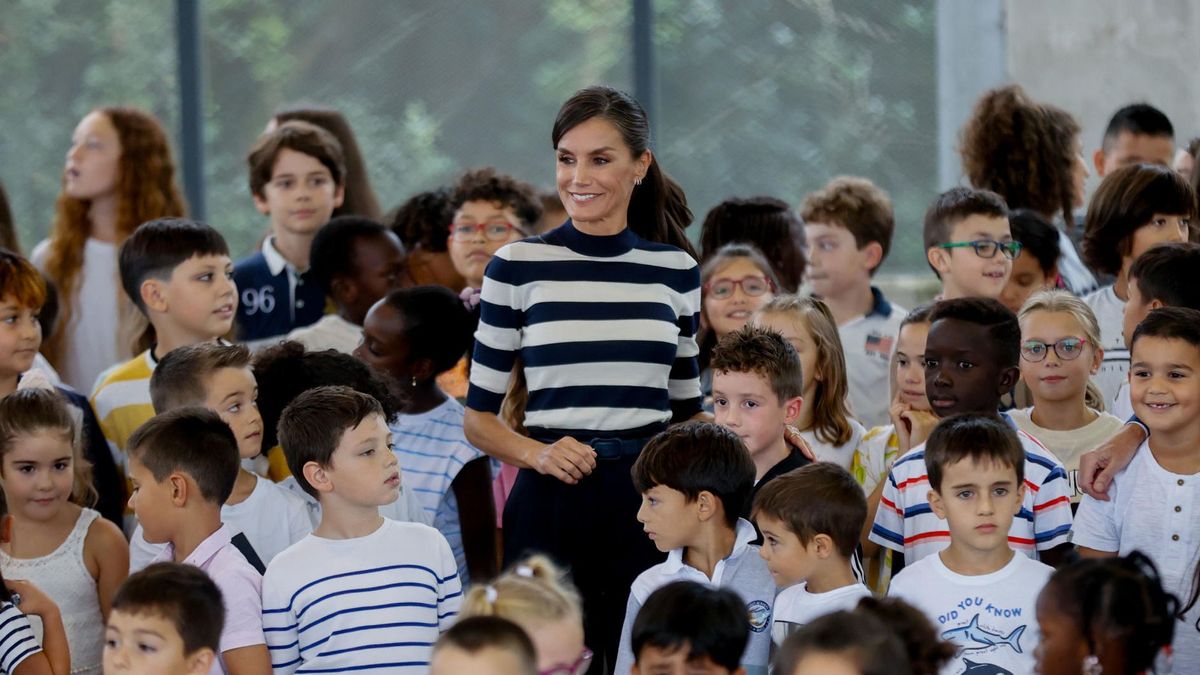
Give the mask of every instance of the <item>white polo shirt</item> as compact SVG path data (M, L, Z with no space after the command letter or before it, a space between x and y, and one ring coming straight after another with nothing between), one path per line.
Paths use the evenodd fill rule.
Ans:
M857 419L867 428L889 424L888 410L890 402L890 363L901 322L907 313L905 309L889 303L879 288L871 287L874 303L869 313L838 327L845 357L851 406Z

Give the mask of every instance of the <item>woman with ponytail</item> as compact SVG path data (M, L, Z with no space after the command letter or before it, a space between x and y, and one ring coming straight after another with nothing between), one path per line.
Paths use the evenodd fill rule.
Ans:
M76 126L67 155L51 236L33 249L31 259L58 289L60 307L56 329L43 342L43 351L68 385L87 395L101 371L134 355L134 343L146 329L145 319L121 292L117 274L117 253L121 243L142 223L161 217L185 215L185 204L175 181L173 162L165 131L151 114L134 108L108 107L93 110Z
M669 425L701 414L696 335L700 305L700 281L696 256L684 232L692 217L681 188L663 173L650 148L650 133L645 111L631 96L599 85L578 91L561 107L553 128L557 189L570 219L559 228L501 247L487 267L481 290L481 316L471 370L465 424L468 440L487 454L521 468L504 512L505 559L510 562L532 552L542 552L568 565L584 600L586 633L600 663L613 661L632 579L662 558L635 519L641 501L629 471L646 440ZM529 392L523 420L528 437L514 432L498 415L518 360Z

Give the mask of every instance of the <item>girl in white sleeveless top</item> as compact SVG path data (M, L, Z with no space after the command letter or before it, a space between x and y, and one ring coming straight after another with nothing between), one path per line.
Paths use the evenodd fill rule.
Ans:
M113 596L128 572L128 548L121 530L98 515L97 511L76 504L93 493L78 448L78 425L67 402L55 391L26 388L0 399L0 471L13 520L12 540L0 546L0 564L5 578L31 581L42 589L59 607L70 647L72 673L101 673L104 627ZM33 622L36 635L41 639L41 622Z

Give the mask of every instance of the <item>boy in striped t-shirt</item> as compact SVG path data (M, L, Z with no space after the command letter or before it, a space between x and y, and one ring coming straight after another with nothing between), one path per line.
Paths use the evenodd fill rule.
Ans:
M961 298L939 302L931 313L931 324L924 352L926 392L934 413L941 419L964 412L996 417L1001 396L1012 389L1018 376L1020 329L1016 316L994 299ZM1071 491L1062 463L1033 437L1018 430L1017 435L1025 453L1023 499L1008 536L1010 547L1031 557L1051 563L1067 550L1072 519L1069 501ZM903 554L905 563L910 564L947 547L951 536L944 521L935 516L929 504L929 486L922 443L898 459L889 471L869 540ZM998 417L1015 428L1007 414Z
M346 387L319 387L301 394L281 413L279 435L289 468L302 488L321 502L322 518L314 532L276 556L263 579L263 625L274 673L355 671L376 669L380 672L428 672L434 642L457 615L463 597L454 558L444 536L428 526L388 520L379 515L379 507L394 502L399 496L400 472L381 404L375 399Z

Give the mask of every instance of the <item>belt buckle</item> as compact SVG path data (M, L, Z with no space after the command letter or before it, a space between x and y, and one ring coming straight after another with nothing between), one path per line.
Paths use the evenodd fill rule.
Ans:
M622 455L622 443L619 439L607 438L599 438L591 440L589 444L596 453L599 460L612 460L619 459Z

